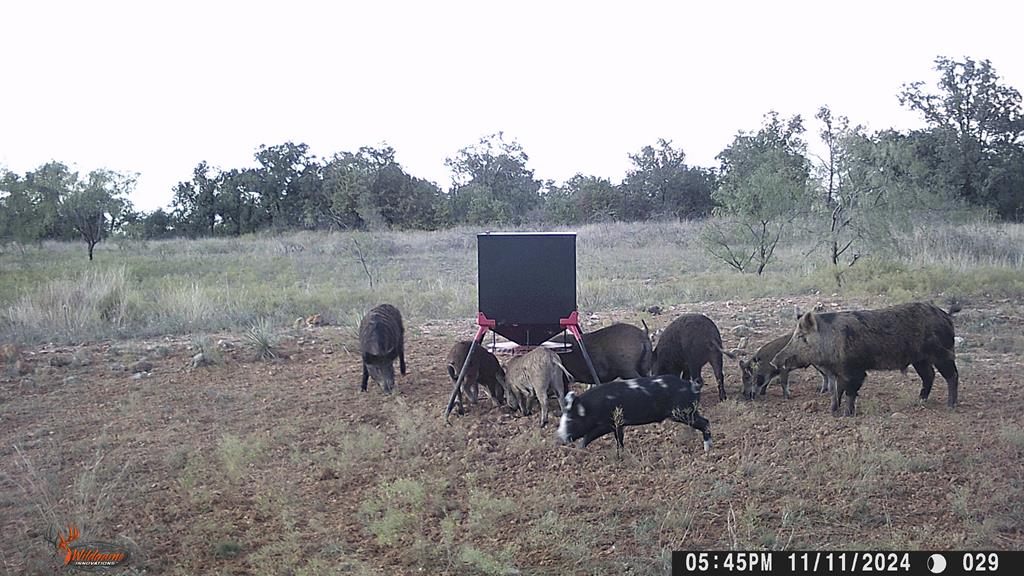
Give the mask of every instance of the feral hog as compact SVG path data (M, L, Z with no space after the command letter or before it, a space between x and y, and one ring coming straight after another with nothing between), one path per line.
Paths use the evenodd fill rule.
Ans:
M459 400L461 408L461 394L465 392L472 404L476 404L479 396L479 384L483 383L485 393L496 407L501 407L505 402L505 373L496 357L481 344L475 347L462 384ZM467 340L456 343L449 352L446 362L447 371L453 383L457 380L472 345L472 341Z
M740 359L739 364L742 381L742 393L745 398L752 399L758 394L764 395L770 382L777 377L783 389L784 398L790 398L788 377L791 369L802 368L807 366L794 366L790 368L778 368L771 364L773 357L789 343L792 334L786 334L769 342L758 349L751 359L746 361ZM815 366L822 378L821 393L825 393L831 389L833 382L833 378Z
M582 335L583 342L601 382L608 382L618 378L629 379L650 375L652 348L649 332L642 330L630 324L619 323ZM563 364L567 370L577 382L594 384L592 376L581 351L574 336L568 335L563 341L572 345L572 351L561 356Z
M712 320L702 314L688 314L679 317L666 327L652 353L652 375L670 374L679 376L683 379L693 379L702 383L701 372L703 365L710 363L718 385L719 400L726 400L726 395L724 383L722 339L718 328Z
M541 409L541 428L547 425L547 397L549 390L553 390L560 408L564 414L564 403L565 389L562 376L566 372L555 352L543 347L537 347L526 354L514 358L506 364L506 404L514 410L520 409L525 417L532 413L531 405L534 398L539 401Z
M675 375L665 375L605 383L590 389L577 397L573 391L568 394L557 434L562 443L570 443L581 438L584 449L594 439L609 433L614 433L618 445L621 449L624 444L624 427L655 423L667 419L686 424L702 432L705 451L709 450L712 442L709 422L699 414L697 409L701 386L697 381L684 380Z
M401 375L406 375L406 365L404 355L404 328L400 312L393 305L381 304L368 312L362 319L359 330L360 348L363 368L361 390L367 391L368 376L372 376L386 395L393 391L395 377L393 363L395 358L399 358Z
M933 305L925 303L910 303L881 309L817 314L808 313L800 318L789 343L773 358L772 363L782 369L811 364L836 375L837 380L831 407L833 412L838 410L843 394L847 395L846 415L854 416L856 398L868 370L901 370L912 364L922 380L920 399L926 400L931 391L936 368L947 381L949 408L957 403L958 377L954 349L954 329L951 315L960 309L956 305L948 313Z

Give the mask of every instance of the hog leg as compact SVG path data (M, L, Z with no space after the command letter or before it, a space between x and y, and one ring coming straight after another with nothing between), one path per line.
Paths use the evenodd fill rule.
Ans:
M546 385L543 390L535 390L537 398L539 399L540 405L540 427L543 429L547 425L548 401Z
M551 380L551 387L556 393L556 398L560 411L560 415L565 414L566 409L565 404L566 389L560 372L556 372Z
M769 374L766 376L759 374L755 378L755 388L759 390L758 394L763 396L766 395L767 390L775 374Z
M363 393L367 391L368 380L369 376L366 364L364 359L362 369L361 390Z
M832 390L832 377L824 372L819 368L815 366L816 371L819 373L822 379L822 383L820 387L819 393L826 393Z
M845 391L847 378L844 374L844 376L837 376L835 388L832 391L831 411L833 414L837 413Z
M404 355L404 336L399 341L398 349L398 353L400 364L400 372L402 376L406 375L406 363Z
M849 376L846 382L845 389L847 397L847 406L845 416L855 416L855 408L856 398L866 376L866 372L862 370Z
M703 445L705 452L709 451L712 445L712 437L710 429L710 424L708 420L701 416L694 410L691 420L688 424L702 433Z
M779 381L782 388L783 392L784 399L790 399L789 382L789 370L782 369L779 373Z
M958 397L958 372L952 352L947 357L940 360L936 361L935 366L946 381L947 382L948 396L947 404L950 408L954 408L957 403Z
M712 354L710 362L718 385L719 398L722 402L727 398L724 381L723 364L723 358L721 352L716 352ZM699 368L697 371L699 375Z
M932 364L926 360L912 364L922 380L922 387L919 396L920 400L923 402L928 398L932 389L935 376L935 370Z

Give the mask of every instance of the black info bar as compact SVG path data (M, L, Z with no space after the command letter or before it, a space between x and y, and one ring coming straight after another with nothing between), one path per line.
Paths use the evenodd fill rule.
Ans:
M1024 552L1020 551L824 551L674 551L672 555L672 576L735 574L873 574L882 573L927 576L937 574L959 575L964 574L1011 575L1018 576L1024 573Z

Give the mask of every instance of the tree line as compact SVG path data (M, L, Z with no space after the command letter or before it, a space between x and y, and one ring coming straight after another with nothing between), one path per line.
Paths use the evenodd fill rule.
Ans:
M904 132L889 129L872 132L823 106L815 116L815 134L826 153L810 156L804 118L768 112L758 131L740 132L717 157L718 167L689 166L683 150L663 139L630 155L632 166L620 183L581 173L560 184L536 178L523 147L499 133L484 137L445 161L454 176L447 190L405 171L390 146L366 147L320 159L305 144L288 142L257 149L255 167L220 169L201 161L188 179L175 185L171 208L140 214L129 201L136 176L98 169L82 177L60 162L51 162L22 175L0 170L0 241L84 240L91 256L94 244L113 234L149 239L173 237L236 236L265 230L390 228L397 229L435 229L458 225L555 225L665 218L701 218L714 213L722 216L702 236L708 250L738 270L764 270L784 227L809 212L828 225L823 232L833 265L855 260L855 243L865 235L870 215L954 203L977 207L1005 220L1024 220L1024 129L1019 91L1002 83L989 61L938 59L937 91L920 82L905 84L898 96L900 104L923 115L926 128Z

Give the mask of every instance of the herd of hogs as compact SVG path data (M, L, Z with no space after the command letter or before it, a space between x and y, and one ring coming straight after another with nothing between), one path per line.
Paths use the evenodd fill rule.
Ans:
M610 432L622 448L624 428L672 419L701 431L705 450L711 447L710 423L698 413L703 367L709 363L717 383L719 400L726 400L722 356L736 357L724 350L719 329L712 320L701 314L684 314L667 325L654 346L648 330L621 322L583 335L583 342L601 384L596 385L574 336L564 335L560 343L569 343L570 351L559 355L543 345L509 360L503 368L497 358L482 346L474 347L458 397L460 412L463 394L475 405L481 388L493 404L529 416L539 404L541 428L547 424L548 396L553 396L562 413L557 438L565 444L582 439L582 447ZM961 308L954 303L947 312L929 303L915 302L880 309L803 314L790 334L781 335L761 346L749 360L740 360L743 398L752 399L764 394L770 382L778 378L785 398L789 397L788 372L813 366L822 376L822 392L832 392L831 410L836 413L846 395L845 415L854 416L856 399L868 371L915 369L922 381L920 400L928 399L937 370L947 382L949 408L957 403L958 371L955 363L953 315ZM359 333L363 370L361 388L365 393L370 376L388 394L395 387L394 360L399 360L401 374L405 375L404 328L399 310L387 303L371 309L361 321ZM446 359L447 371L455 383L471 349L471 341L456 342ZM573 382L589 386L581 395L570 389Z

